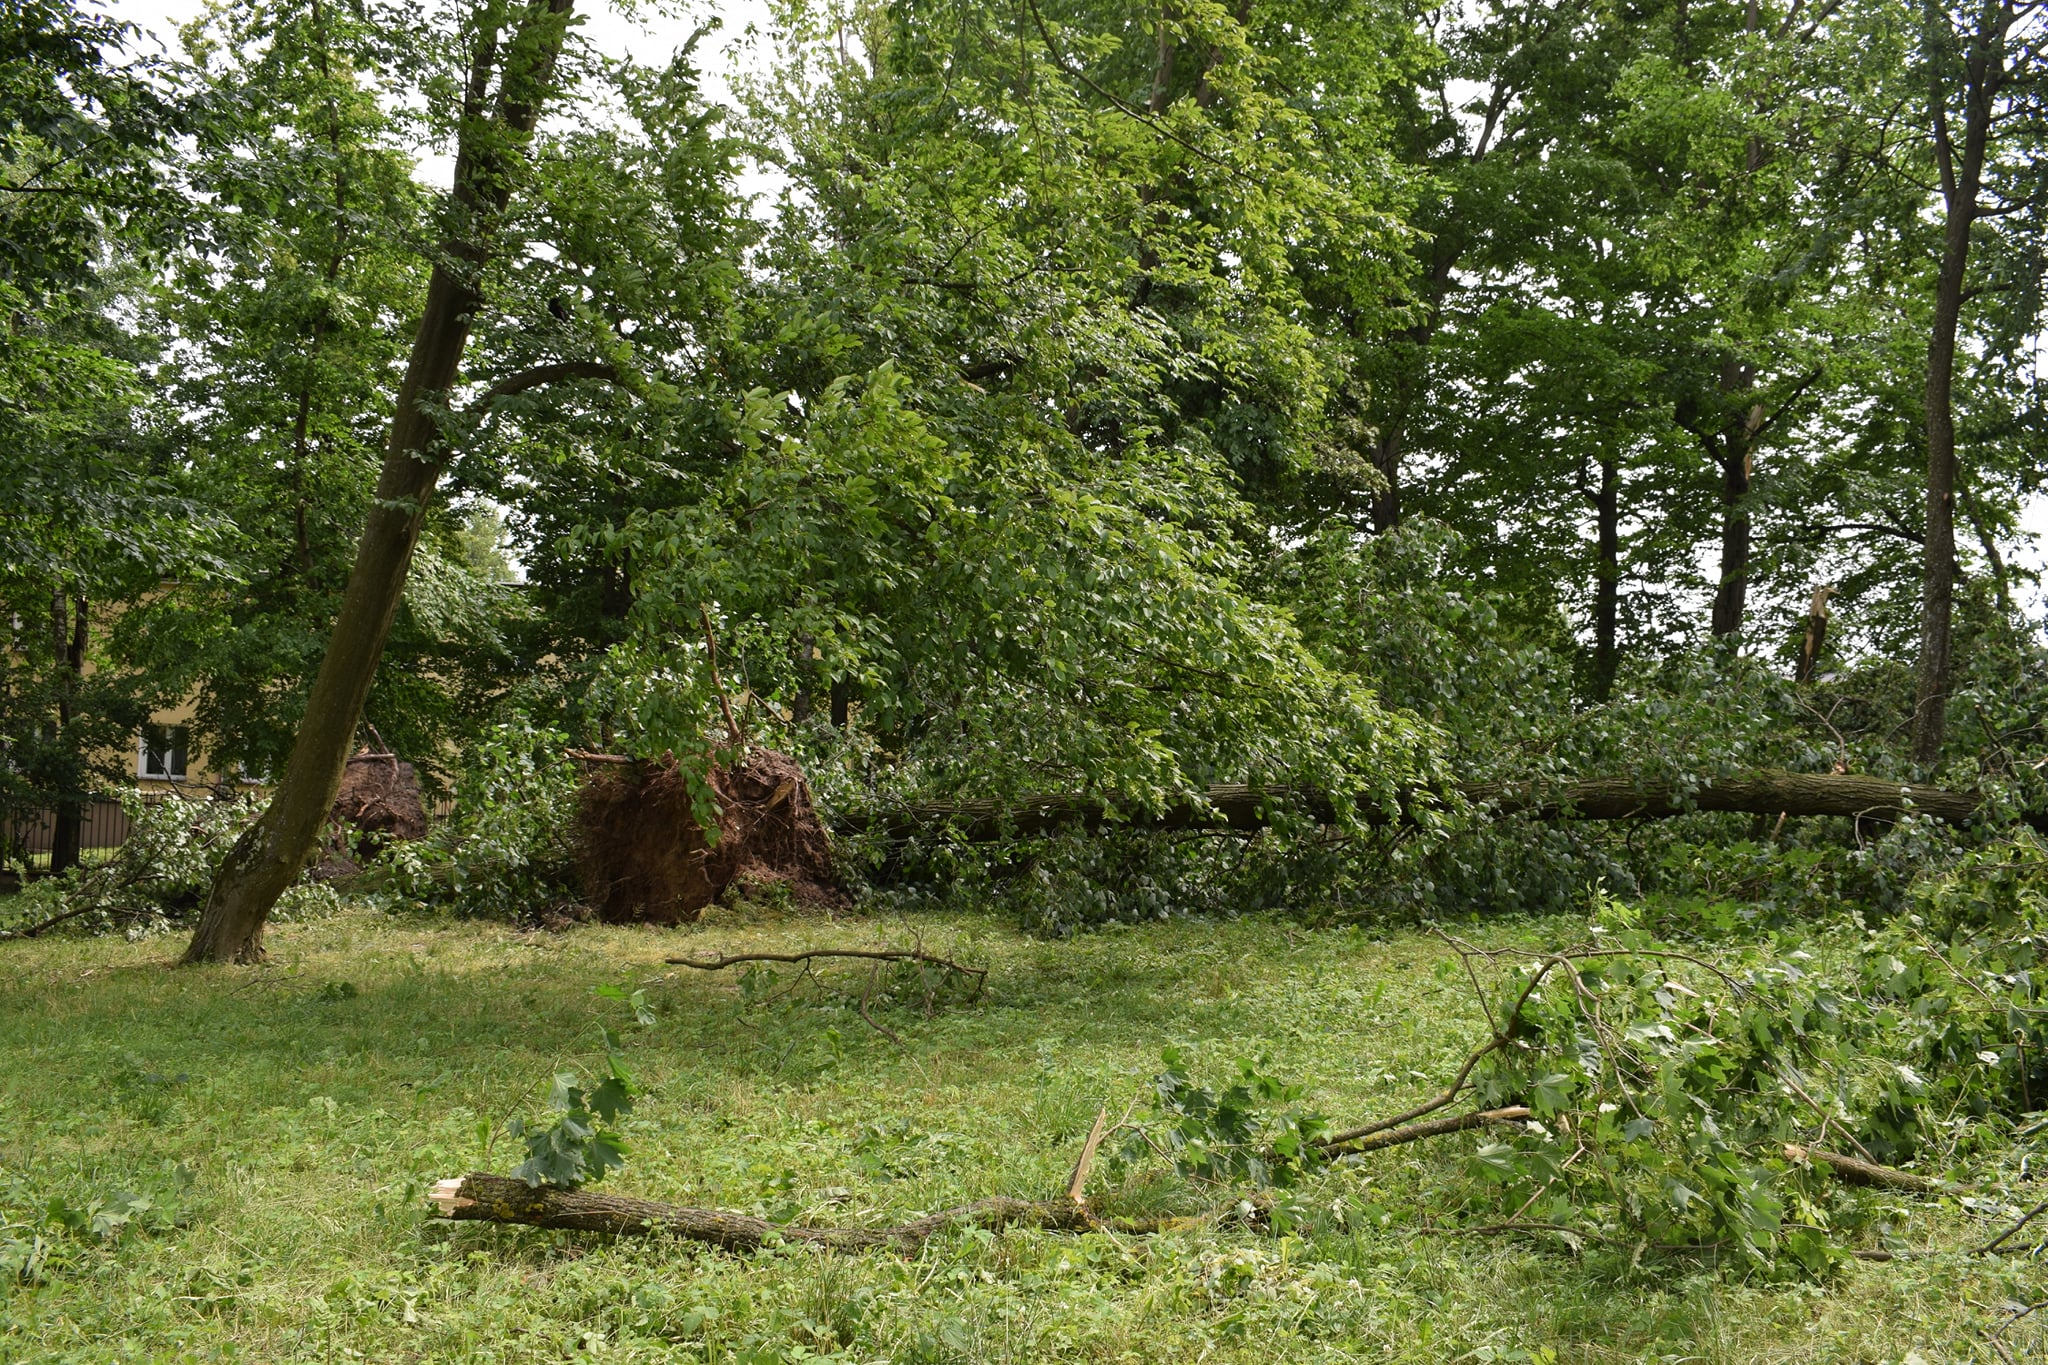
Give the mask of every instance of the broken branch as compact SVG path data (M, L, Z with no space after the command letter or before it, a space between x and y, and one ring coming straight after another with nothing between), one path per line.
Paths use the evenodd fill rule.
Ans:
M1375 1127L1364 1135L1354 1139L1326 1139L1320 1144L1325 1154L1331 1156L1355 1155L1410 1143L1428 1138L1495 1124L1523 1121L1532 1118L1532 1111L1525 1106L1510 1106L1492 1110L1476 1111L1452 1117L1427 1121L1397 1128Z
M1107 1111L1106 1106L1099 1110L1069 1180L1066 1193L1068 1200L1078 1207L1085 1207L1084 1188L1094 1160L1107 1130Z
M780 1241L850 1251L888 1248L912 1254L934 1235L950 1227L1000 1228L1016 1226L1081 1233L1101 1229L1143 1234L1158 1230L1158 1220L1101 1220L1068 1197L1038 1201L995 1196L896 1225L878 1228L784 1226L745 1214L552 1187L532 1187L517 1179L481 1173L439 1181L427 1196L436 1217L461 1221L484 1221L626 1236L670 1235L735 1251L751 1251Z

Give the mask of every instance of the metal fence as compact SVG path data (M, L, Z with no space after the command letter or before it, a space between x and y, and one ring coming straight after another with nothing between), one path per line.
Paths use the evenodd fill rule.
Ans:
M56 811L46 808L38 810L0 811L0 862L13 861L32 872L48 871L57 828ZM99 796L84 804L80 846L89 861L121 846L131 834L132 820L119 798ZM450 819L456 809L453 795L443 795L425 804L430 824ZM172 799L191 799L146 792L141 799L145 805Z
M57 812L52 809L0 812L0 849L20 858L31 871L48 869L57 830ZM80 844L83 851L118 849L131 833L131 818L119 799L101 796L83 804Z

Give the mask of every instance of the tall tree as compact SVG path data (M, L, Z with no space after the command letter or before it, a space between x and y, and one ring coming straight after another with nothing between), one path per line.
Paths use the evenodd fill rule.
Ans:
M263 957L262 931L271 906L306 864L330 811L385 642L402 599L411 558L448 457L441 424L476 316L484 304L484 273L504 248L499 228L524 168L522 155L545 103L557 93L557 71L574 0L537 0L513 4L492 0L471 10L462 29L468 55L460 93L453 186L442 214L441 239L386 441L384 462L333 632L312 687L290 758L269 806L231 850L212 889L184 961L254 961Z
M0 652L0 807L52 813L54 869L77 862L85 799L125 775L118 756L131 754L136 727L159 697L149 677L114 667L99 651L106 615L152 588L161 572L204 572L215 525L175 492L149 431L138 364L151 357L152 341L132 326L132 302L152 246L175 226L175 204L164 191L163 156L180 119L148 62L127 62L119 52L131 28L66 0L37 0L0 7L0 451L0 618L12 623Z
M1925 399L1926 460L1921 629L1911 753L1916 763L1933 764L1942 757L1951 674L1956 555L1955 516L1960 480L1954 393L1961 325L1966 305L1986 287L1971 284L1972 255L1982 225L2010 214L2025 223L2040 212L2043 30L2048 5L2035 0L1979 0L1957 6L1926 0L1922 8L1921 76L1943 228L1927 349Z

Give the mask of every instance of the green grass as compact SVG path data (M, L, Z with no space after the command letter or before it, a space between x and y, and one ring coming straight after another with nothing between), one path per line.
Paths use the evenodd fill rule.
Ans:
M1269 1073L1309 1082L1323 1111L1347 1121L1411 1103L1461 1058L1477 1027L1466 989L1433 939L1258 923L1161 925L1052 944L1016 936L993 921L825 921L751 911L683 932L582 928L561 936L351 913L273 930L268 968L172 970L175 942L95 939L0 944L0 1224L7 1256L38 1258L29 1280L0 1289L0 1356L8 1361L1081 1361L1453 1361L1933 1362L1996 1359L1986 1341L2012 1303L2048 1297L2042 1265L1964 1255L1984 1226L1951 1204L1908 1207L1900 1230L1934 1257L1856 1267L1825 1283L1747 1279L1712 1268L1414 1231L1478 1139L1466 1135L1383 1153L1365 1168L1327 1174L1310 1195L1383 1210L1383 1230L1276 1237L1227 1221L1149 1237L949 1233L914 1258L778 1250L738 1257L682 1245L428 1220L421 1195L436 1178L517 1160L497 1131L511 1115L537 1115L551 1073L600 1061L599 1020L620 1028L648 1095L631 1121L632 1159L607 1189L829 1222L883 1223L987 1194L1047 1195L1060 1187L1096 1109L1140 1094L1169 1042L1191 1050L1206 1076L1265 1054ZM991 965L987 996L926 1013L901 1000L874 1012L907 1046L884 1039L855 1010L866 975L837 977L845 989L747 1001L737 977L662 966L671 953L908 940ZM104 1240L48 1221L50 1204L87 1212L125 1192L152 1201L128 1229ZM1189 1200L1187 1189L1105 1169L1102 1195L1127 1210ZM643 1030L594 986L644 985L659 1022ZM1522 923L1477 930L1495 941L1564 939L1571 926ZM2005 1337L2016 1360L2048 1358L2048 1337L2028 1320Z

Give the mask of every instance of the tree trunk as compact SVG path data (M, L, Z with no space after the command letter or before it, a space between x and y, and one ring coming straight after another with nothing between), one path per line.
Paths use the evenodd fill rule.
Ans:
M1171 99L1171 90L1176 62L1177 46L1170 27L1171 16L1167 6L1161 4L1156 24L1156 55L1153 81L1147 104L1147 111L1156 117L1165 110Z
M1732 358L1724 360L1719 381L1722 417L1720 431L1706 443L1722 474L1722 529L1719 579L1712 611L1711 632L1716 639L1737 636L1741 629L1745 612L1752 542L1752 523L1749 507L1755 445L1766 418L1763 404L1745 400L1755 390L1755 370ZM1753 141L1750 155L1759 155Z
M1594 650L1591 694L1597 704L1610 700L1619 665L1618 624L1619 593L1621 574L1619 552L1619 479L1616 461L1611 456L1600 460L1600 483L1593 497L1597 523L1597 557L1594 612Z
M1719 580L1712 610L1711 631L1716 638L1732 637L1740 632L1745 608L1752 524L1746 506L1752 471L1749 453L1746 448L1737 453L1731 440L1721 461L1723 517Z
M1950 675L1955 564L1954 522L1957 460L1952 388L1972 229L1980 210L1979 192L1993 114L1995 86L2004 73L2004 45L2011 11L2003 5L1983 6L1980 30L1969 35L1961 89L1964 125L1959 156L1948 117L1948 92L1940 51L1930 51L1929 111L1945 212L1942 255L1937 278L1925 390L1926 470L1922 621L1912 741L1914 762L1931 766L1939 760L1943 746ZM1930 41L1938 25L1947 39L1948 19L1930 4L1927 18Z
M1701 811L1895 819L1909 811L1953 823L1967 823L1982 805L1979 795L1854 774L1800 773L1769 769L1711 779L1689 788L1663 780L1641 781L1626 776L1550 784L1469 784L1455 793L1495 816L1524 815L1539 819L1669 818ZM940 833L972 843L1041 835L1065 828L1162 830L1227 829L1249 831L1267 828L1276 810L1288 810L1328 825L1337 819L1329 793L1310 787L1210 786L1202 802L1183 801L1156 813L1117 809L1098 796L1047 793L1014 802L972 801L920 804L879 812L852 812L833 817L832 826L845 833L880 833L895 840ZM1371 809L1359 812L1365 824L1398 823ZM1416 792L1407 797L1421 802L1431 794Z
M1952 387L1957 334L1968 245L1969 217L1951 208L1938 281L1934 323L1930 340L1926 394L1926 527L1923 548L1923 590L1920 656L1918 666L1912 746L1913 760L1927 766L1938 761L1943 747L1951 654L1955 546L1954 523L1956 464Z
M61 656L66 676L59 697L59 731L68 731L74 716L73 701L82 685L88 641L88 601L82 596L72 596L69 636ZM54 875L79 866L82 860L82 831L85 809L80 793L72 791L64 794L54 805L50 872ZM57 615L61 639L64 621L63 604L60 596Z
M309 861L336 796L368 692L400 602L412 554L443 465L435 408L455 381L474 317L482 303L480 280L497 222L508 202L517 150L530 135L553 74L573 0L538 0L526 7L500 60L496 27L484 27L472 56L448 216L449 234L434 269L387 440L386 457L341 607L282 780L262 817L243 834L224 861L184 962L261 961L263 928L270 908ZM485 108L493 73L499 73L495 108Z
M1398 526L1401 516L1400 476L1402 424L1399 417L1392 416L1383 424L1373 449L1373 464L1381 478L1381 486L1374 490L1371 515L1373 529L1376 534L1384 534Z

